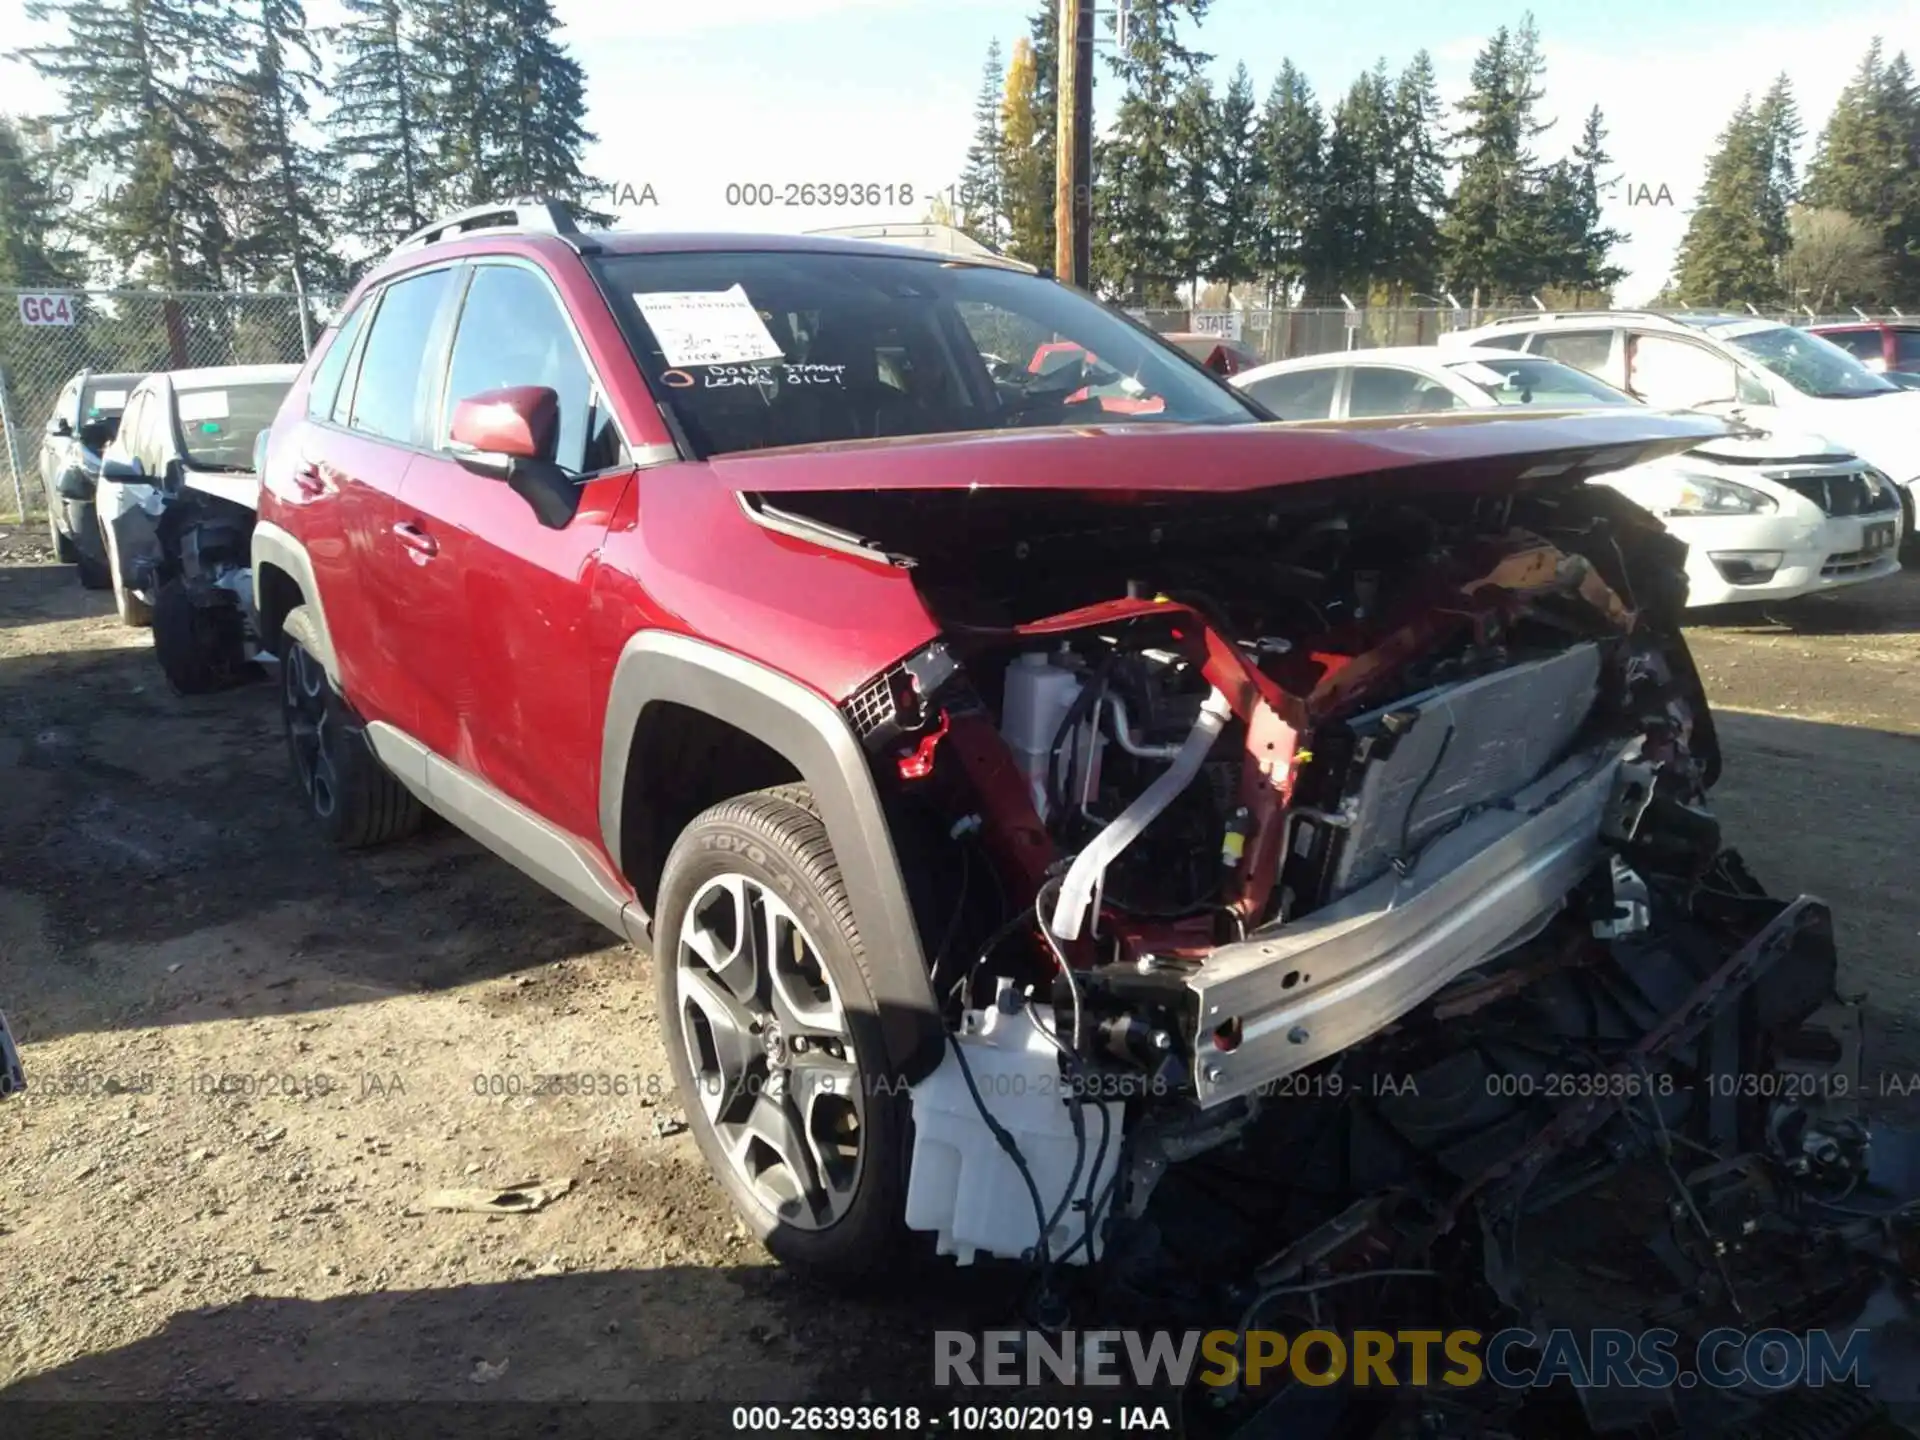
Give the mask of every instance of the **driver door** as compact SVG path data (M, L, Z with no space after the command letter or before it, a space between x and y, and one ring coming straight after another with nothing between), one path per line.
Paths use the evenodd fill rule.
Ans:
M598 737L589 691L588 621L593 567L613 509L633 474L599 384L551 281L530 263L503 257L475 262L468 273L429 435L429 450L415 456L400 492L398 527L412 556L405 617L422 711L420 737L440 755L576 837L598 835ZM542 386L556 391L559 420L553 460L579 477L581 495L573 519L561 529L548 529L506 481L465 468L448 449L453 412L461 399L506 386Z

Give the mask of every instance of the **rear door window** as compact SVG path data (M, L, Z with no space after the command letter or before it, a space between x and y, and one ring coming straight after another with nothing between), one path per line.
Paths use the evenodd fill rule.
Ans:
M409 444L418 443L419 402L428 385L428 351L436 320L453 272L444 268L397 281L386 288L365 342L349 420L349 427L380 438Z
M1594 375L1604 376L1607 372L1614 338L1613 332L1601 330L1537 333L1531 352Z
M1284 421L1323 420L1330 417L1339 376L1338 368L1328 367L1276 375L1249 383L1244 388L1247 393Z
M1897 368L1906 369L1920 369L1920 330L1902 330L1894 332L1894 363Z

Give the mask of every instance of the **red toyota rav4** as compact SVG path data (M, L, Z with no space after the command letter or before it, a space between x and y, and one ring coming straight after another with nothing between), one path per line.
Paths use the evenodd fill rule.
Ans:
M696 1140L733 1202L777 1255L844 1276L882 1272L908 1232L929 1232L942 1253L1089 1263L1167 1169L1241 1133L1279 1086L1338 1125L1364 1123L1329 1075L1388 1063L1476 1097L1441 1114L1399 1111L1376 1090L1363 1121L1405 1138L1368 1184L1432 1184L1465 1154L1460 1126L1576 1168L1595 1126L1563 1125L1541 1140L1538 1092L1493 1072L1526 1050L1598 1072L1638 1036L1637 1066L1660 1068L1760 972L1718 968L1765 923L1775 949L1818 928L1766 900L1722 854L1702 796L1719 768L1712 723L1679 630L1683 553L1652 518L1585 477L1723 433L1719 421L1641 410L1286 426L1118 311L1022 269L845 239L584 233L555 205L527 202L454 217L405 242L358 287L273 425L252 552L261 639L279 652L289 748L312 816L345 846L395 839L432 808L653 956L663 1035ZM1785 1026L1828 993L1833 952L1809 940L1792 995L1754 1013ZM1076 357L1040 374L985 362L1055 344ZM1269 1171L1265 1191L1307 1197L1304 1159ZM1641 1000L1574 999L1626 968ZM1096 395L1121 381L1153 407L1116 415ZM1355 1198L1337 1185L1310 1191L1337 1211Z

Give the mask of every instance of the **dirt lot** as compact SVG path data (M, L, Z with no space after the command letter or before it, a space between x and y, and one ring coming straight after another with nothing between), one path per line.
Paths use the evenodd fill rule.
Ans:
M7 1397L688 1399L858 1399L864 1386L926 1372L934 1316L971 1326L1002 1319L1001 1296L977 1284L894 1304L833 1302L776 1269L732 1221L667 1096L646 961L459 835L443 830L396 849L341 859L320 846L294 804L271 686L193 701L170 694L137 633L51 561L36 532L0 538L0 996L22 1037L35 1092L0 1109L0 1383ZM1846 986L1872 997L1873 1071L1896 1080L1920 1070L1920 894L1910 875L1920 844L1920 573L1837 598L1697 632L1729 759L1718 802L1729 833L1772 889L1818 893L1837 909ZM573 1186L537 1213L496 1216L422 1210L426 1191L533 1182ZM529 1093L551 1075L575 1076L555 1093Z

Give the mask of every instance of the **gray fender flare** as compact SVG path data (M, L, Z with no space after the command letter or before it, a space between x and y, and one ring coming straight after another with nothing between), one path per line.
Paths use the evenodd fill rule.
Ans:
M295 636L305 648L319 660L330 680L338 687L341 680L324 606L305 547L290 533L271 522L258 521L252 532L250 553L256 606L263 590L259 578L264 567L272 566L287 574L299 588L303 600L298 609L307 612L302 623L302 633ZM277 636L262 633L261 640L270 647Z
M643 710L653 703L670 702L723 718L787 758L810 787L829 835L870 965L869 977L892 1070L912 1084L932 1071L944 1054L946 1032L932 989L915 919L867 757L836 706L791 679L711 644L663 631L643 631L626 642L615 668L604 729L599 811L603 842L617 865L630 744Z

